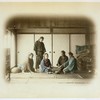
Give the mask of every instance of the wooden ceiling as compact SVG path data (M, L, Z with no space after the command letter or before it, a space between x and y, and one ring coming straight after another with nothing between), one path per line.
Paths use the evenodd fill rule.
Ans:
M22 33L20 32L25 33L33 33L37 32L36 33L40 32L45 33L50 33L50 31L51 27L54 31L55 29L55 33L58 32L62 33L61 32L65 33L68 32L68 33L73 32L71 33L75 32L79 32L86 33L88 29L88 32L92 30L93 32L94 26L94 25L92 21L90 19L82 17L24 17L26 16L20 17L21 16L17 17L16 17L9 19L6 25L6 29L13 30L17 30L17 32Z

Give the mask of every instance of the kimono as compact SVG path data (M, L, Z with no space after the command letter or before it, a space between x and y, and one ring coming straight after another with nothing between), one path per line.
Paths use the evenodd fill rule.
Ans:
M44 43L39 41L40 40L36 41L34 46L34 50L36 53L36 69L38 69L41 61L43 59L43 55L46 51Z
M57 66L60 66L68 60L68 58L65 54L65 56L60 56L58 60Z
M51 63L49 59L42 59L42 60L40 64L40 72L47 72L51 71Z
M56 74L60 74L63 70L64 73L73 71L77 70L77 62L75 58L74 57L70 57L72 58L69 58L66 62L62 64L56 73Z
M76 59L72 56L73 57L70 57L68 61L63 64L62 66L64 66L63 73L64 71L64 73L73 71L77 69L77 63Z
M28 61L24 68L24 72L35 72L35 69L33 67L34 63L33 59L28 58Z

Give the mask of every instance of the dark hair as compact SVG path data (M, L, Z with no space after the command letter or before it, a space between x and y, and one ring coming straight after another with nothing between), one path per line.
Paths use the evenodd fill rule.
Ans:
M32 53L30 53L29 56L32 55L32 59L34 55L33 53Z
M44 37L41 36L40 39L44 40Z
M67 53L72 56L73 56L73 53L71 52Z
M48 53L45 52L43 55L44 57L45 55L49 56Z
M60 51L65 55L65 51L64 50Z

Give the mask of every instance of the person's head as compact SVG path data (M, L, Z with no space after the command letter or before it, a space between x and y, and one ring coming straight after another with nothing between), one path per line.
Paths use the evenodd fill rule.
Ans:
M33 55L34 57L33 53L30 53L29 56L30 59L33 59Z
M40 37L39 40L41 42L43 42L44 38L45 37Z
M63 49L61 52L61 56L65 56L65 51Z
M48 59L49 56L48 53L44 53L44 59Z
M71 52L67 53L69 54L69 57L73 57L73 53Z

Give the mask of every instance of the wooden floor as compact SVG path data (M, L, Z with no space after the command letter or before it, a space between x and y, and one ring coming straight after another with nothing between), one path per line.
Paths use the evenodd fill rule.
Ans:
M29 83L33 83L31 84L36 83L40 83L38 82L47 83L68 83L66 84L73 83L80 83L84 84L89 82L91 79L92 78L83 78L85 77L83 76L87 74L82 75L81 75L77 73L60 74L55 74L41 73L11 73L11 81L10 82L15 84L19 84L23 83L21 84L26 83L24 84Z

